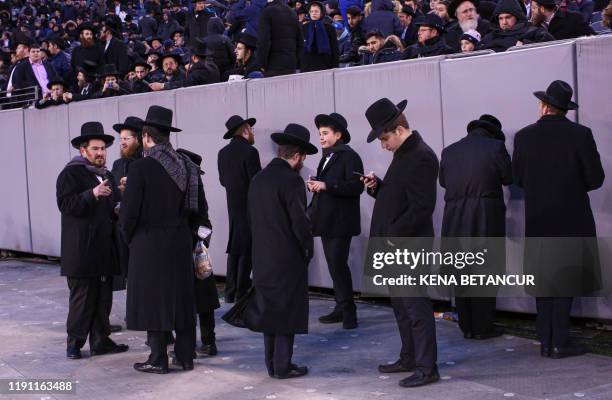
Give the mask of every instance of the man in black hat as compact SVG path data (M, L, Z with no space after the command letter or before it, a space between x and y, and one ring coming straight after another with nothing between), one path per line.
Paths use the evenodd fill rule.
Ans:
M313 255L313 242L310 223L306 213L306 194L304 184L299 172L307 155L316 154L318 149L309 142L310 135L306 127L296 124L289 124L282 133L273 133L270 138L279 145L277 156L262 171L253 178L248 195L248 204L253 244L253 291L234 307L240 307L244 301L244 323L247 328L264 334L265 360L269 376L279 379L295 378L307 374L308 368L291 363L295 335L308 333L308 264Z
M208 8L205 0L191 0L194 4L193 10L187 17L185 25L185 38L187 46L192 47L196 45L196 37L201 39L207 36L208 23L209 19L215 16L214 12Z
M85 61L83 67L78 67L76 70L76 81L70 92L64 92L64 99L65 102L86 100L91 99L98 89L99 87L96 77L97 65L90 61Z
M418 28L418 43L417 43L406 48L401 59L410 59L450 54L455 52L446 42L442 36L445 32L444 23L440 17L435 14L431 13L421 17L414 23Z
M258 64L255 56L255 52L257 45L257 38L246 33L240 33L237 37L235 51L236 59L236 63L233 69L227 70L222 78L222 81L227 81L231 75L239 75L245 77L245 78L254 73L261 72L261 70Z
M332 113L328 115L322 114L316 116L315 123L319 131L319 139L322 149L323 156L318 166L316 175L307 181L308 190L314 193L307 211L312 223L313 236L320 236L333 285L336 305L332 312L319 318L321 323L336 323L341 322L344 329L355 329L358 324L355 304L353 298L353 290L351 273L348 263L351 239L361 233L360 216L360 196L363 191L363 186L355 172L363 174L363 165L360 157L348 144L351 139L346 119L338 113Z
M116 37L121 34L121 28L111 19L107 19L102 27L100 36L102 41L103 55L103 63L115 65L120 76L123 77L127 74L129 67L129 62L127 46L124 42Z
M371 220L370 237L434 237L432 214L435 207L437 186L438 162L436 155L416 130L411 130L403 112L408 102L404 100L395 106L388 98L383 98L372 104L365 112L372 129L366 141L380 140L383 149L393 152L393 159L383 179L379 178L372 172L362 178L369 194L376 199ZM400 381L400 387L414 387L432 383L438 380L436 332L431 301L426 297L399 297L391 296L391 302L399 329L402 345L399 359L394 364L384 364L377 367L381 373L393 373L414 371L414 374Z
M89 61L98 65L103 65L103 50L95 39L96 28L91 23L82 23L77 29L80 45L74 48L71 55L71 63L74 70L78 67L84 67L85 61Z
M408 5L404 5L398 15L401 24L403 28L401 35L399 36L402 42L405 47L412 45L416 43L418 38L417 31L418 33L418 27L414 24L414 20L417 16L415 11L412 7Z
M98 122L87 122L81 126L81 135L71 140L72 146L79 150L80 155L74 157L61 172L57 180L57 202L61 215L62 234L61 241L61 274L67 278L70 295L67 323L67 357L73 359L81 359L81 349L89 336L91 356L128 351L128 345L118 345L109 338L110 333L109 316L112 304L112 277L118 273L118 266L113 242L114 208L116 190L112 175L105 167L107 147L113 143L114 137L105 134L102 125Z
M445 196L445 205L442 224L442 237L495 237L504 238L506 234L505 223L505 208L503 186L512 184L512 174L510 158L505 145L505 138L500 121L493 116L485 114L467 125L467 136L445 148L442 153L440 164L439 178L441 186L446 189ZM459 325L466 339L487 339L501 335L502 331L494 328L496 301L495 297L456 297L456 305L459 316ZM505 271L504 265L490 265L494 269ZM500 261L506 257L495 258Z
M531 4L532 22L534 26L540 26L544 28L557 40L570 39L585 36L595 35L595 33L591 27L580 13L560 10L555 0L532 0Z
M133 93L146 93L152 91L148 77L149 71L151 70L151 66L143 59L140 58L135 61L134 66L134 78L129 82L130 86L130 91Z
M170 83L178 86L179 88L186 76L184 71L179 68L182 64L182 59L180 55L175 53L165 53L159 58L158 63L161 67L163 73L158 82L154 82L150 84L150 88L154 91L157 91L167 89L166 84Z
M53 79L48 83L47 87L49 91L44 94L43 98L36 101L35 106L38 109L43 109L48 107L57 105L66 104L63 96L66 89L66 84L63 79L57 77Z
M208 51L206 43L200 39L196 39L196 45L192 51L191 60L192 63L183 81L171 81L164 83L163 89L170 89L215 83L220 82L220 73L216 64L209 59L211 53ZM151 87L155 90L158 85L152 85Z
M515 183L524 190L525 206L525 234L526 238L577 237L596 237L596 227L587 192L601 188L605 177L597 147L590 129L571 121L566 117L568 110L578 109L578 105L571 100L574 91L566 82L558 80L552 82L545 92L541 91L533 93L539 100L540 120L520 130L514 138L513 173ZM541 355L546 357L561 358L582 354L584 349L571 343L569 339L570 313L573 293L561 293L564 297L536 297L537 312L536 327L541 346ZM587 265L573 265L572 269L562 270L563 276L549 277L547 282L540 282L540 288L548 286L556 287L573 273L584 276L578 276L574 283L585 280L584 284L591 284L588 274L582 269ZM553 269L556 265L543 265L542 268ZM581 296L587 293L576 293Z
M555 40L555 38L543 28L531 25L528 21L522 9L516 0L500 0L495 9L494 16L498 23L499 28L491 30L482 40L480 44L480 49L492 49L497 52L502 52L513 46Z
M150 107L143 123L142 140L145 157L135 161L130 164L119 216L124 236L130 248L127 300L127 328L133 330L146 331L151 352L147 362L133 364L135 369L142 372L164 374L169 372L167 346L172 329L176 332L175 352L177 364L185 370L192 370L195 345L195 307L192 233L199 227L201 208L203 201L203 187L198 168L187 156L178 154L169 142L170 132L181 132L172 126L172 110L155 105Z
M228 119L225 125L227 130L223 138L231 141L218 152L218 169L220 182L226 191L229 222L229 237L226 251L228 255L227 262L227 271L225 291L225 301L231 303L245 295L251 286L251 233L247 211L247 197L251 180L261 169L259 154L254 145L255 140L253 129L256 119L252 118L245 120L238 115L234 115Z
M121 77L114 64L108 64L103 66L101 72L98 76L101 78L99 90L93 94L92 98L103 98L119 96L131 93L126 86L121 80Z
M460 38L462 34L471 30L477 30L483 38L492 28L490 23L479 15L478 9L480 4L480 0L453 0L448 7L448 14L450 18L454 18L458 21L454 26L450 27L446 33L445 38L449 46L456 52L460 52Z
M301 27L294 12L281 0L270 0L263 10L261 11L258 28L258 50L256 54L258 63L264 72L266 77L294 74L299 67L299 58L303 51L304 43Z

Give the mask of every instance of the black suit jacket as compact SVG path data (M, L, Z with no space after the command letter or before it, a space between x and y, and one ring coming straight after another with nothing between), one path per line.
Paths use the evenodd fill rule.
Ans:
M392 161L383 179L379 180L375 190L367 192L376 199L371 220L370 237L430 237L434 235L432 215L435 207L438 170L439 166L437 157L430 147L424 142L417 131L413 131L412 135L395 151Z
M110 42L108 47L105 52L103 47L107 44L102 42L102 48L104 52L103 56L103 60L104 64L111 64L115 65L122 78L126 75L129 69L129 61L127 47L125 43L118 39L113 37Z
M260 66L265 72L276 71L295 71L299 65L299 56L301 55L304 42L301 28L294 11L284 4L279 0L275 0L267 4L260 14L258 27L257 60Z
M548 28L549 33L557 40L568 39L589 35L594 35L595 33L588 23L584 19L584 18L580 13L568 11L557 11L552 19Z
M249 254L251 247L251 233L247 216L247 198L251 180L261 169L258 151L242 137L233 137L229 143L218 152L218 167L220 183L226 191L230 230L226 253L241 255Z
M315 193L308 208L308 213L311 220L314 236L333 237L350 237L361 234L360 215L360 196L365 186L354 172L364 173L362 161L358 154L347 145L340 145L323 169L326 157L322 158L317 169L317 180L326 182L326 190L319 193Z
M20 63L16 66L13 75L12 82L14 89L23 89L29 87L38 86L39 90L42 90L42 88L37 80L31 65L29 59L26 59ZM42 62L47 73L47 77L49 81L55 78L56 74L55 70L51 64L46 60Z

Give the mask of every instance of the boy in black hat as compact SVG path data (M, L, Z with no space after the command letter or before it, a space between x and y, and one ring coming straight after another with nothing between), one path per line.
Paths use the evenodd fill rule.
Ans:
M240 33L236 40L236 49L235 47L236 63L235 68L228 70L222 78L222 81L227 81L231 75L239 75L245 77L249 77L252 73L261 72L255 56L255 52L257 45L257 38L246 33Z
M113 210L117 194L112 176L106 168L106 148L113 143L114 138L104 133L103 125L98 122L87 122L81 126L81 135L71 140L72 146L80 151L80 155L73 158L62 171L57 180L57 204L62 216L61 261L61 274L67 278L70 295L68 316L66 325L68 335L66 356L71 359L81 359L81 349L89 336L90 352L92 356L128 351L128 345L118 345L110 339L109 316L112 304L112 277L118 273L118 265L113 256L114 252L113 234L114 220Z
M333 285L336 305L332 312L319 318L322 323L342 323L344 329L355 329L358 323L355 304L353 300L353 290L351 273L348 262L351 239L361 233L360 218L360 196L363 191L363 186L355 172L363 173L363 165L360 157L348 144L351 139L346 120L342 115L335 113L329 115L321 114L314 119L319 132L319 140L322 148L323 156L317 169L317 175L307 181L308 190L314 193L307 211L312 223L313 236L320 236Z
M303 181L299 174L307 154L317 154L317 148L309 142L310 135L306 127L296 124L289 124L282 133L273 133L270 138L279 145L277 156L264 169L253 178L248 195L248 205L253 243L253 290L239 301L224 317L229 323L236 323L235 316L242 319L243 325L256 332L262 332L264 336L265 360L269 376L279 379L295 378L307 374L308 368L291 363L295 334L305 334L308 330L308 264L313 254L313 242L310 223L306 213L306 194Z
M568 111L577 109L579 105L571 100L573 93L571 86L562 80L552 81L546 92L540 91L533 93L539 100L540 120L516 133L512 160L515 183L524 190L525 206L525 236L537 238L566 237L596 238L596 228L588 193L602 187L605 176L593 134L589 128L571 121L566 116ZM570 254L567 258L577 261L569 268L559 268L559 254L563 254L561 248L554 248L555 260L548 264L534 257L536 271L548 271L545 281L540 282L536 299L537 315L536 324L538 337L541 343L541 353L542 357L561 358L583 354L585 349L569 341L570 315L573 296L583 296L597 289L594 277L587 268L596 267L577 254ZM528 255L526 250L525 268L529 268Z
M101 73L98 75L101 79L100 84L100 89L91 97L96 98L102 98L119 96L131 93L129 90L120 80L120 75L114 64L108 64L103 66Z
M414 24L418 27L418 43L417 43L406 48L401 59L410 59L450 54L454 53L454 50L447 44L442 36L445 31L443 20L435 14L430 13L418 18Z
M372 172L362 178L369 194L376 199L371 220L370 237L417 237L426 238L434 236L432 215L435 207L437 186L438 160L435 154L416 130L411 130L403 111L407 104L406 99L396 105L384 97L372 104L366 111L366 117L372 128L366 141L380 140L383 149L393 152L393 159L383 179L379 178ZM381 373L393 373L414 371L413 375L400 381L400 386L413 388L438 381L436 332L432 305L429 297L401 297L391 296L391 302L399 329L402 345L399 359L394 364L384 364L377 367Z
M135 61L134 66L134 78L130 82L130 89L132 93L146 93L151 91L150 84L148 76L151 69L150 65L144 60L139 58Z
M35 104L36 109L42 109L51 106L65 104L67 103L64 100L64 93L67 88L67 86L63 79L56 77L49 82L47 86L49 92L45 93L42 99L39 99Z

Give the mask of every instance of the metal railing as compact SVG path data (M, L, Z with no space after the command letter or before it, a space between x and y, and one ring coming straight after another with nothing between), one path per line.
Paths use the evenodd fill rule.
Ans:
M0 91L0 109L4 110L8 109L25 108L32 106L36 101L40 99L40 89L38 86L26 87L28 88L14 89L11 91Z

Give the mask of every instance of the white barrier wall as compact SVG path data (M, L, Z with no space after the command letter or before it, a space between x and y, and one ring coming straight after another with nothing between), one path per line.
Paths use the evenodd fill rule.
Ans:
M384 175L392 155L382 150L378 141L368 144L365 139L370 129L364 114L367 107L382 96L397 102L408 99L406 112L411 128L418 130L439 157L442 148L465 136L466 123L484 113L492 113L502 121L507 138L506 143L511 153L514 132L538 119L537 101L531 92L544 89L554 79L567 80L577 91L580 111L569 116L592 128L606 171L612 176L612 108L607 97L610 92L608 72L612 66L612 37L601 37L497 54L450 60L439 57L241 82L236 82L84 102L40 110L10 111L0 112L3 130L0 141L0 172L4 182L11 182L11 194L2 196L0 248L58 256L60 249L60 218L55 199L55 184L57 175L75 152L70 148L69 139L78 135L83 122L93 120L102 122L107 132L118 138L111 125L133 115L144 118L149 105L157 104L175 110L174 124L184 131L172 136L172 143L203 155L204 183L214 230L211 247L216 274L225 275L225 251L228 233L225 192L218 182L217 153L227 142L222 139L225 119L234 114L258 118L255 128L256 141L263 167L275 156L275 147L269 138L271 132L282 131L289 122L301 123L310 129L312 143L318 142L314 119L317 113L339 112L347 118L352 138L351 146L363 157L365 170ZM362 234L353 240L349 262L353 272L355 290L359 290L364 249L367 242L373 200L364 194L361 199ZM610 236L612 232L612 180L608 179L603 188L591 195L599 236ZM519 191L507 192L508 207L507 224L509 236L520 236L523 231L523 210ZM316 255L309 268L310 285L332 287L319 240L315 242ZM612 305L604 299L578 301L574 310L577 315L612 317ZM532 299L500 299L500 308L532 312ZM440 187L433 222L438 235L441 223L444 191ZM321 153L307 159L302 176L314 175ZM119 155L119 142L109 149L108 168ZM612 279L611 262L604 264L604 274Z

